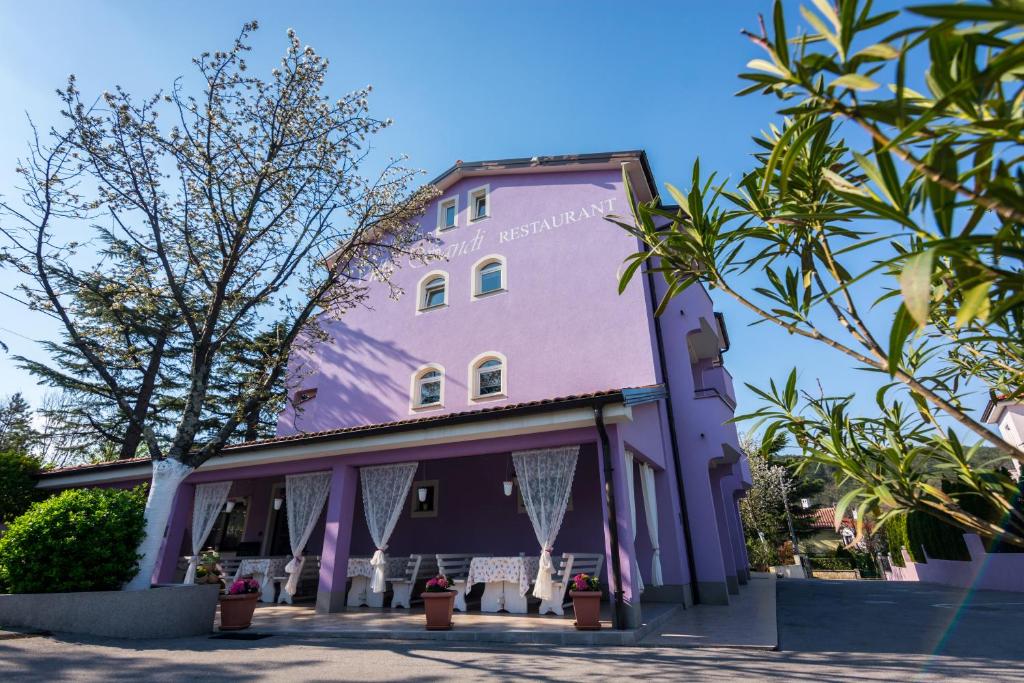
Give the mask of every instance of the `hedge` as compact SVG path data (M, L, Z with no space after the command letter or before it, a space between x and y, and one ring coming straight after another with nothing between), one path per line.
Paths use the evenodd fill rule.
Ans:
M14 520L0 539L0 584L13 593L41 593L116 590L137 574L139 556L136 549L144 536L144 513L146 493L144 485L131 490L113 489L91 489L67 490L52 498L32 505L27 512Z
M926 563L927 557L944 560L969 561L970 557L961 529L942 522L928 514L916 510L886 521L886 532L890 552L898 566L903 566L902 559L899 549L905 547L915 563Z

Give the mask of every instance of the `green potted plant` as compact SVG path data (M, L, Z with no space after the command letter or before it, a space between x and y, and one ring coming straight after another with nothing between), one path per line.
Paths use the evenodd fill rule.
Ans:
M572 599L576 620L574 624L577 630L601 630L600 609L601 591L597 577L581 573L572 577L569 593Z
M250 577L239 579L233 582L225 594L221 596L219 601L221 614L220 629L226 631L246 629L250 626L255 608L260 595L260 583Z
M427 630L449 630L453 627L452 620L454 601L456 594L452 588L451 583L444 575L437 575L426 582L425 589L421 596L424 602Z
M219 553L211 549L203 552L200 556L199 562L196 570L195 581L196 584L214 584L219 585L222 590L224 588L223 573L219 563L220 559Z

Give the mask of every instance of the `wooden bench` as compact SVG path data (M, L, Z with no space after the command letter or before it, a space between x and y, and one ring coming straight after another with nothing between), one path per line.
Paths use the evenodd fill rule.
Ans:
M482 557L490 555L476 554L439 554L435 555L437 563L438 573L448 578L456 592L456 596L453 608L464 613L467 609L465 599L466 585L470 564L474 557Z
M386 581L390 583L392 588L392 597L390 605L393 608L401 607L410 608L411 594L418 579L423 559L423 555L409 555L404 572L401 576L387 578Z
M316 589L319 585L320 555L304 555L305 560L300 573L296 594L305 597L311 594L315 596ZM277 601L281 603L282 590L289 578L289 575L271 577L274 587L274 592L277 596ZM292 604L294 597L284 599L287 604Z
M544 614L549 612L563 616L566 603L566 592L571 586L572 577L581 573L599 578L604 562L604 554L580 553L563 553L553 578L552 595L550 599L542 601L539 608L539 613Z

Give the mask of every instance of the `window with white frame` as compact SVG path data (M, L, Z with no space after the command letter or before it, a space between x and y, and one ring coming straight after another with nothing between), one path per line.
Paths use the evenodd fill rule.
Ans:
M458 211L458 197L453 197L438 203L438 230L444 230L457 227Z
M436 367L429 367L416 374L413 386L413 406L419 408L438 406L442 405L442 395L443 373L441 369Z
M447 303L447 274L440 272L436 272L427 275L421 281L419 290L418 309L422 311L442 307Z
M472 398L477 399L501 396L506 395L505 359L495 354L488 354L477 360L472 366L471 376Z
M474 276L474 292L477 296L484 295L503 290L505 289L505 264L503 260L498 258L487 258L480 262L476 268Z
M480 220L490 216L489 184L470 191L468 195L469 199L470 221Z

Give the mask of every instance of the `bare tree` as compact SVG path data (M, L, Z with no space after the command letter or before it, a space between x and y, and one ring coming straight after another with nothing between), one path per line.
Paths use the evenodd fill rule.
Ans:
M363 173L368 138L391 123L368 115L369 86L332 100L323 95L329 63L290 32L286 54L267 80L248 74L244 58L255 22L246 25L229 51L203 54L193 61L203 86L197 95L189 95L180 79L171 90L138 100L118 87L91 104L84 101L72 76L60 97L67 126L33 137L30 158L19 166L25 189L22 204L1 204L11 224L0 226L8 241L5 258L25 275L24 293L32 305L61 319L70 346L79 354L129 427L138 429L154 463L140 573L127 588L148 587L175 491L186 475L215 455L279 386L292 344L324 337L318 321L339 316L365 300L368 279L386 282L401 258L424 259L417 219L437 192L432 188L411 189L415 173L392 161L371 178ZM172 428L162 432L148 410L138 410L135 390L122 378L143 376L152 354L109 356L100 337L69 301L99 273L122 285L111 290L109 307L151 308L177 325L167 333L185 349L186 380L173 397L160 397L172 412ZM240 383L227 356L257 337L261 345ZM233 410L211 425L208 420L215 390L234 383ZM73 236L89 231L101 247L91 265ZM163 330L134 330L149 343Z

